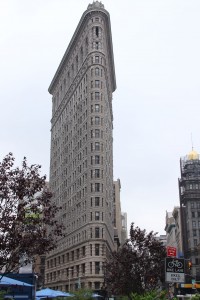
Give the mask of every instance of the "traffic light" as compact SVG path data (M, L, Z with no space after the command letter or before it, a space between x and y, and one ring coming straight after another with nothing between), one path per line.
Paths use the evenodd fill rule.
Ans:
M192 262L190 261L188 261L188 267L190 271L192 268Z

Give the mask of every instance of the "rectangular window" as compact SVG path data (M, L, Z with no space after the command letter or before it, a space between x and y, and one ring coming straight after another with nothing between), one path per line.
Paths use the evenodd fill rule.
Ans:
M95 112L100 112L100 105L99 104L95 104Z
M76 268L76 275L78 278L79 274L79 265L77 265Z
M95 274L99 274L100 272L100 262L95 262Z
M100 81L99 80L95 80L95 88L100 88Z
M95 197L95 206L99 206L100 204L100 197Z
M195 218L195 212L192 212L192 218Z
M192 221L192 227L195 228L196 228L196 221Z
M100 138L100 130L99 129L95 129L95 138Z
M100 236L100 228L99 227L95 227L95 238L99 238Z
M196 229L193 229L193 236L197 236L197 234Z
M95 220L98 221L100 220L100 212L97 212L96 210L95 215Z
M95 56L95 63L99 63L99 56Z
M95 117L95 125L100 125L100 117L96 116Z
M95 256L99 256L100 254L100 245L99 244L95 244Z
M95 76L99 76L100 74L100 70L97 66L95 69Z
M95 151L100 151L100 143L99 142L95 142Z
M95 169L95 178L100 178L100 169Z
M100 156L99 155L95 155L95 164L100 164Z
M100 100L100 93L99 92L95 92L95 100L98 100L96 101Z
M194 239L194 246L197 246L197 239Z
M194 203L192 202L191 204L191 208L194 208Z
M81 266L83 276L85 273L85 264L83 264Z
M94 282L94 284L95 290L99 290L100 288L100 282Z
M100 192L100 183L95 183L95 192Z

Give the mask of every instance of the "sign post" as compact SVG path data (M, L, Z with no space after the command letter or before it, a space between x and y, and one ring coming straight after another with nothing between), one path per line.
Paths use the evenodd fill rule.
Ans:
M168 257L165 260L165 280L166 282L181 283L185 282L185 266L184 259L181 259Z

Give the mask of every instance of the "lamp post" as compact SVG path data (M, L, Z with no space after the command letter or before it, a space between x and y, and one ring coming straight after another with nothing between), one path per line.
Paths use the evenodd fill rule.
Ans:
M69 293L70 291L70 271L74 270L71 268L68 269L69 273L69 277L68 275L69 279L68 277L69 281Z

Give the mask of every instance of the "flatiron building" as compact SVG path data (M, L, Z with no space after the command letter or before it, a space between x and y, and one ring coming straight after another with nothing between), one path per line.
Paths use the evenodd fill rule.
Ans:
M112 93L116 90L115 72L112 42L110 18L108 13L101 2L94 1L83 14L49 87L49 92L52 96L51 143L50 172L50 188L53 194L53 200L57 205L62 207L58 217L65 227L65 236L59 240L58 247L46 256L45 285L52 288L69 291L73 291L77 288L90 288L97 291L103 288L104 282L104 263L110 250L114 250L113 199L113 132Z

